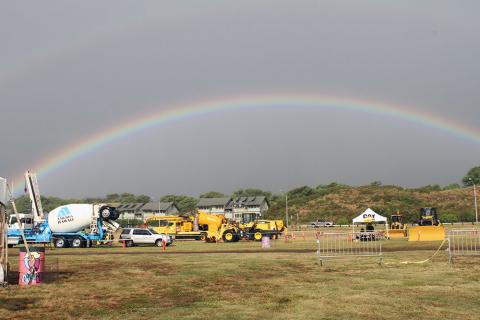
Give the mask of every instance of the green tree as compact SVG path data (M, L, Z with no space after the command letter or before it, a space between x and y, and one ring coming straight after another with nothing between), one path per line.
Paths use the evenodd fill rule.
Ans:
M225 197L225 194L221 193L222 192L211 191L209 192L207 192L201 195L200 194L200 198L218 198Z
M340 219L339 217L335 223L339 225L348 225L349 223L348 219L345 217L340 217Z
M443 190L447 190L458 189L462 187L457 183L451 183L453 184L449 184L443 187Z
M198 203L198 199L196 198L184 195L167 195L160 198L160 201L165 202L175 202L181 213L185 213L194 211L197 203Z
M480 184L480 166L476 166L476 167L471 168L466 175L466 176L463 177L462 181L465 186L471 186L474 184Z
M260 196L266 196L267 198L271 198L272 194L271 192L262 190L260 189L251 188L247 189L240 189L236 191L231 195L234 197L241 197Z
M454 223L459 221L457 220L459 220L457 215L452 213L443 213L441 217L441 221L447 223Z

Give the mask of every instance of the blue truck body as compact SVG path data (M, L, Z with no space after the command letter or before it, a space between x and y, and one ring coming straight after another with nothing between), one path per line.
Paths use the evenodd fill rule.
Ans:
M106 233L102 227L102 219L97 217L97 228L98 232L94 233L87 233L83 231L73 232L59 232L53 233L50 228L47 219L33 228L23 229L27 243L40 244L53 242L57 239L62 238L69 241L75 238L80 238L87 243L94 241L100 241L105 240ZM14 228L8 228L8 234L9 244L19 244L23 242L20 229Z

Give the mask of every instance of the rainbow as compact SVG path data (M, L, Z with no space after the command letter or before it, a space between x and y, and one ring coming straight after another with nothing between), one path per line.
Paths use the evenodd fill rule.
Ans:
M113 143L123 138L148 129L192 118L216 113L246 110L271 109L302 109L339 110L384 116L429 127L475 143L480 143L480 131L460 124L448 119L439 117L430 113L421 112L410 108L397 106L390 104L383 104L371 101L353 100L334 97L295 94L285 95L269 95L220 99L174 106L167 109L163 105L160 111L144 115L80 140L65 148L60 150L29 169L37 173L39 177L43 177L92 152L103 146ZM16 194L20 193L23 186L20 186L14 190Z

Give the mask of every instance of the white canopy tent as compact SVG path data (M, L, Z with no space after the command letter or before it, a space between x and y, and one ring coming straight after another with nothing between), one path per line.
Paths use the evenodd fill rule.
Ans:
M369 208L366 210L361 214L352 220L353 224L353 229L355 226L355 224L359 224L374 223L374 224L381 223L385 224L385 228L387 233L387 238L388 236L388 222L387 218L382 216L371 209Z

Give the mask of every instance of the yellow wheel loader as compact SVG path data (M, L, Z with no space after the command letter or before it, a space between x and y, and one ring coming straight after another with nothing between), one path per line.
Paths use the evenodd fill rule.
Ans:
M392 238L402 238L407 237L407 233L406 224L403 223L403 217L397 210L397 213L391 215L391 220L390 229L388 233L389 237Z
M418 221L418 226L412 227L408 229L409 236L408 241L441 241L445 240L445 229L441 224L438 218L438 213L436 208L420 208L420 218Z
M261 241L264 236L268 237L271 239L278 239L283 232L286 232L286 228L282 220L255 220L248 223L241 224L240 227L242 235L242 238L257 241Z

